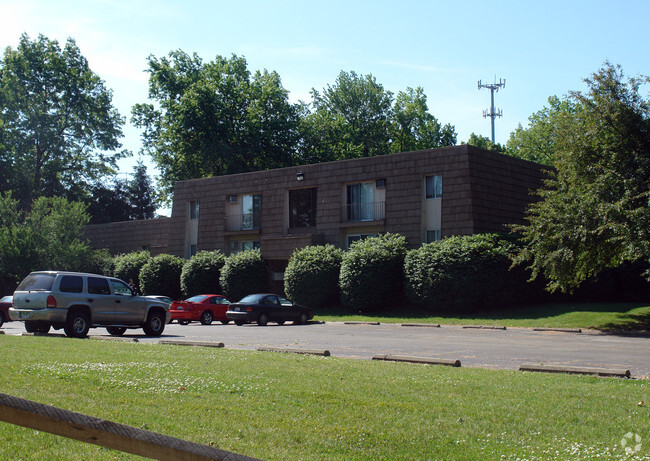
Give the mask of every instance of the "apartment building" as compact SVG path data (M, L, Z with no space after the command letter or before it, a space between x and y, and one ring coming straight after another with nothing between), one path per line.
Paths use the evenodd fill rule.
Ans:
M270 268L272 280L280 280L289 257L295 249L318 244L331 244L344 249L356 240L386 232L403 234L412 248L449 236L505 231L508 224L522 223L526 206L533 200L530 192L541 186L544 175L541 165L467 145L401 153L207 178L178 181L175 186L171 218L88 226L87 234L93 246L107 248L114 254L147 248L152 254L169 253L188 258L198 251L219 249L228 254L258 247Z

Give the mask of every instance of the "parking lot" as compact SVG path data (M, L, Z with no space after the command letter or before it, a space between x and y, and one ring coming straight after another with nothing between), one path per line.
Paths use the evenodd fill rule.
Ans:
M633 377L650 377L650 337L610 335L592 331L575 332L545 331L519 328L497 329L464 328L460 326L427 327L423 326L404 326L397 324L346 324L341 322L313 323L306 325L270 325L263 327L251 324L241 326L217 324L203 325L195 322L188 325L168 324L161 338L146 337L141 329L127 330L124 339L145 342L172 340L223 343L226 348L251 350L261 347L270 347L328 351L332 356L368 360L379 353L431 358L460 360L462 366L500 369L518 369L520 365L529 363L567 366L628 369ZM4 333L20 335L25 331L22 322L8 322L3 327ZM104 328L90 329L90 336L110 337ZM52 330L52 334L62 334L62 330Z

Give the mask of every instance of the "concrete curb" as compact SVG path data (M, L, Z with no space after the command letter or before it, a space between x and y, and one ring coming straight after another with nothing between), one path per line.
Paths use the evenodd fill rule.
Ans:
M174 345L191 346L206 347L210 347L223 348L225 343L221 342L215 342L193 341L171 340L162 340L158 342L161 344Z
M552 373L583 374L581 375L593 375L609 377L631 378L630 370L597 368L585 367L576 367L552 365L532 364L524 364L519 367L519 371L545 372Z
M313 350L294 348L289 348L267 347L258 347L255 351L272 352L277 352L292 353L310 355L316 355L323 356L327 357L331 355L329 350Z
M506 330L506 327L504 326L483 325L482 325L463 325L462 328L465 329L480 329L499 330Z
M406 327L426 327L435 328L439 328L442 326L439 324L433 324L413 323L404 323L400 325Z
M55 333L31 332L33 333L27 332L22 332L21 336L41 336L60 337L64 337L67 335L60 333Z
M460 367L462 363L458 360L448 359L441 359L421 357L404 356L387 354L379 354L374 356L373 356L372 360L392 361L400 362L417 363L426 364L443 365L455 367Z
M345 325L380 325L380 322L372 322L354 321L346 321L342 323Z
M570 328L533 328L533 331L549 332L557 332L576 333L582 333L582 329Z
M116 336L117 337L108 336L110 337L104 336L94 336L89 338L94 339L95 339L107 341L128 342L139 342L138 338L127 338Z

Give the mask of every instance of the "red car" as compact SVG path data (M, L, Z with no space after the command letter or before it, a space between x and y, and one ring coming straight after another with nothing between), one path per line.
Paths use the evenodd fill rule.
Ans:
M13 296L5 296L0 299L0 328L3 324L5 322L11 321L11 318L9 317L8 310L12 306L13 300Z
M209 325L215 320L227 324L230 320L225 316L231 302L226 297L219 295L204 294L191 297L183 301L173 301L170 308L171 318L170 323L176 320L179 324L185 325L192 321L199 321L204 325Z

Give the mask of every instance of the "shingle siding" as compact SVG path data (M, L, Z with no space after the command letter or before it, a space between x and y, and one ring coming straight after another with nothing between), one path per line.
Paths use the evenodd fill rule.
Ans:
M94 247L108 247L113 253L142 248L147 237L166 253L185 256L185 232L188 215L188 202L199 200L198 250L220 249L228 254L227 241L235 239L255 239L261 241L262 256L270 260L287 260L293 250L310 244L329 243L343 247L347 233L397 232L406 237L410 247L418 247L422 242L423 182L426 175L443 175L441 223L442 236L505 231L505 225L523 222L525 208L533 199L529 192L541 186L543 173L540 165L466 145L453 147L387 155L207 178L176 182L171 217L165 219L91 226L88 235ZM356 223L341 222L346 184L373 181L385 178L385 220ZM225 225L225 207L229 195L262 194L261 230L257 231L227 232ZM287 190L317 186L316 228L287 229ZM295 174L300 171L304 174L304 181L297 181Z

